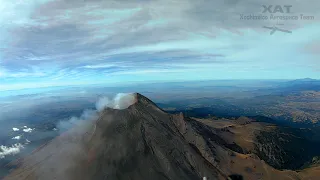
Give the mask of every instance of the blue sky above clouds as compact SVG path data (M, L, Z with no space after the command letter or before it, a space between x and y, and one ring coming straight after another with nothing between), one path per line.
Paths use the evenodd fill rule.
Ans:
M0 0L0 67L0 90L13 90L17 89L76 85L103 84L108 85L139 81L167 81L221 79L279 79L320 78L320 66L319 62L320 50L320 13L318 9L320 3L316 0L301 1L249 0L200 0L196 1L192 0L91 0L87 1L69 0L22 0L12 1ZM292 5L292 15L305 15L314 16L313 20L276 21L272 20L240 20L240 14L262 14L262 5L279 5ZM292 30L292 34L280 32L270 35L268 30L261 26L272 26L278 23L284 23L283 29Z

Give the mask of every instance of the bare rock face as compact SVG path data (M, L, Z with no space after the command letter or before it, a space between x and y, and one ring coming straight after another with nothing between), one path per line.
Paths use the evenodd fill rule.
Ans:
M185 120L184 117L183 113L178 114L180 115L173 115L173 122L174 124L177 128L179 132L183 135L186 133L187 129L187 125Z
M280 172L267 165L256 156L243 154L242 141L237 137L240 128L255 125L251 123L236 123L223 127L217 127L213 124L209 124L184 116L183 114L175 115L168 114L159 108L150 100L140 94L135 93L135 102L126 109L121 110L108 108L104 109L97 120L88 122L70 131L48 143L43 147L24 159L19 168L15 170L4 179L9 180L23 179L30 180L42 179L77 180L105 179L112 180L181 180L199 180L205 177L209 180L218 179L231 179L245 177L245 179L290 179L298 176L296 172ZM249 122L246 118L245 122Z

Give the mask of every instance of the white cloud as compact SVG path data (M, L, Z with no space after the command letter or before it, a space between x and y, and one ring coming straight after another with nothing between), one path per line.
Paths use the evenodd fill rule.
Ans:
M104 64L88 65L84 66L81 68L92 69L101 69L106 68L121 67L128 67L130 66L123 64L125 63L107 63L109 64Z
M13 129L12 127L13 131L19 131L20 129L14 127Z
M11 139L20 140L21 138L21 136L16 136Z
M25 132L30 133L35 129L27 128L22 130Z
M24 149L24 146L22 144L18 143L16 144L15 144L10 147L1 145L0 148L0 159L6 158L5 157L5 156L10 155L14 155L20 153L20 151L23 147Z

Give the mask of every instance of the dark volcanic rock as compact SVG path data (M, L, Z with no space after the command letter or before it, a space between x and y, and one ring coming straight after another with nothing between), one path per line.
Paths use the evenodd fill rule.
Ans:
M115 179L119 180L134 179L152 179L156 180L169 179L201 179L205 176L212 180L225 177L201 155L198 150L189 144L183 137L182 133L185 122L181 119L180 126L174 123L175 117L164 112L148 99L137 93L137 102L125 110L106 109L102 112L99 119L91 124L87 124L85 128L74 130L65 135L54 140L48 145L32 155L22 164L20 168L7 177L7 179L106 179Z

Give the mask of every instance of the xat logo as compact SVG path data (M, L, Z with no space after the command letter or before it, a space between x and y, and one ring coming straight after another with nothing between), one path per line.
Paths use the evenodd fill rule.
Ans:
M280 5L274 5L276 6L270 5L262 5L262 6L264 9L262 13L268 13L266 12L273 13L290 13L291 11L290 12L292 5L284 5L283 7Z

